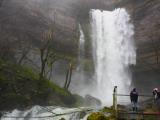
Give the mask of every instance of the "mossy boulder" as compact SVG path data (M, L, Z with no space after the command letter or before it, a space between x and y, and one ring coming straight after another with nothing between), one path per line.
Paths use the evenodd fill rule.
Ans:
M104 107L102 110L102 112L110 113L114 113L114 111L113 107Z
M112 107L104 107L103 109L98 112L95 112L89 115L87 119L88 120L116 120L115 116L115 112Z
M89 116L88 116L87 120L109 120L103 113L99 112L94 112L96 113L93 113Z
M85 97L85 101L87 106L101 106L102 103L101 102L99 99L94 97L90 95L86 95Z
M88 116L87 120L116 120L115 116L113 114L107 113L109 114L102 112L96 112L92 113L92 114Z

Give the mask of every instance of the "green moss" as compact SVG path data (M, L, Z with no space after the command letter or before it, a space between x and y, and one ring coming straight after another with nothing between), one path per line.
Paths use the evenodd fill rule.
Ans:
M0 109L5 109L22 108L33 105L37 104L40 105L57 105L68 106L72 105L76 103L76 99L75 98L71 93L64 89L59 87L52 82L44 78L43 80L39 80L39 77L38 72L34 71L31 69L27 67L23 67L19 65L8 62L3 62L5 61L0 60L0 105Z
M105 112L94 112L96 113L92 113L92 114L88 116L87 120L115 120L117 119L113 116L115 115L104 113ZM106 114L108 115L106 116L105 114Z
M111 114L115 112L114 111L112 107L104 107L102 110L102 112L111 113Z
M97 112L93 113L89 116L88 116L87 120L109 120L105 115L100 112Z
M70 93L62 88L61 88L52 82L47 80L46 81L46 86L48 86L52 89L57 93L61 95L67 96L71 94Z
M85 103L85 102L84 98L80 96L75 94L74 97L76 100L76 104L75 102L74 107L85 106L86 106Z

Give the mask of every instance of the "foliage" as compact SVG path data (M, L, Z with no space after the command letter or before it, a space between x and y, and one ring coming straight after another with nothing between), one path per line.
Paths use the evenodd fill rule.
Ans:
M90 115L87 119L88 120L116 120L115 115L114 117L115 112L112 107L108 108L110 107L104 107L103 109L98 112L95 112Z
M102 110L102 112L111 113L115 112L114 111L112 107L104 107Z
M94 112L96 113L92 113L87 119L88 120L108 120L107 117L103 114L99 112Z
M7 62L0 60L0 108L1 110L6 109L12 109L17 108L22 109L36 104L41 105L53 105L70 106L75 104L76 103L76 99L72 94L65 90L59 87L47 79L39 80L39 76L36 72L29 68L20 66L20 65Z
M96 113L92 113L87 119L88 120L109 120L108 117L106 117L103 113L99 112L94 112Z

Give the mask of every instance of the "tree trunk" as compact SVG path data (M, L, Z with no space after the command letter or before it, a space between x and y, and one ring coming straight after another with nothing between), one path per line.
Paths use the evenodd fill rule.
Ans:
M43 79L45 71L45 63L42 59L42 64L41 65L43 66L41 66L40 79L41 81Z
M40 52L41 56L41 69L40 76L40 80L42 80L44 76L45 63L44 56L44 50L42 49L40 50L41 54Z
M24 53L21 57L18 62L18 64L21 64L24 59L25 58L27 53Z
M71 82L72 72L72 64L70 64L69 72L69 76L68 80L67 89L69 88Z
M64 86L65 89L67 89L68 78L69 74L69 69L68 69L66 74L66 78Z
M53 68L52 66L50 72L49 76L49 80L51 80Z

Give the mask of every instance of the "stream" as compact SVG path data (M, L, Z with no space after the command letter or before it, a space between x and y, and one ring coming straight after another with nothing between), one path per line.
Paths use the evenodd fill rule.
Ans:
M23 111L18 110L16 109L10 112L8 112L4 113L1 119L2 120L86 120L88 116L94 109L92 108L87 107L73 108L69 108L54 106L49 106L45 107L39 106L35 106L30 109Z

